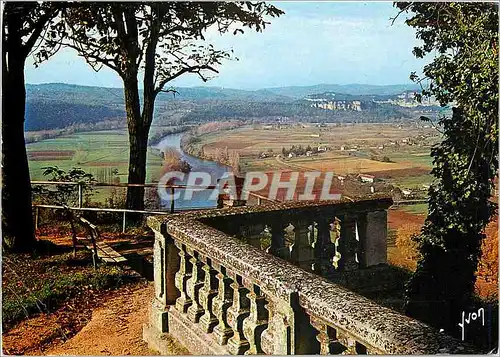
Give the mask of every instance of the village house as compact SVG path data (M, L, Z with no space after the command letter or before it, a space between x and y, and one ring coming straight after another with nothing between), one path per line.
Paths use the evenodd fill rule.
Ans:
M375 179L375 176L367 174L360 174L359 173L358 178L361 182L368 183L373 183Z
M411 190L407 189L402 189L401 191L404 197L408 197L412 196L413 192Z

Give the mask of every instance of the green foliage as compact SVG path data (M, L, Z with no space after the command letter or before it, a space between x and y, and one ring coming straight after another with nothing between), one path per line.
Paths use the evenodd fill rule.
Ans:
M56 166L44 168L43 175L51 177L47 181L60 182L71 182L78 183L78 185L64 184L53 185L56 187L48 187L44 185L34 187L33 192L42 203L48 204L74 206L78 205L79 193L79 185L81 188L83 197L88 201L93 191L91 184L96 182L92 174L86 172L80 168L73 168L67 171L63 170Z
M418 82L429 81L430 85L422 91L422 96L434 95L442 106L452 105L452 116L441 116L438 123L444 134L443 142L433 147L431 154L434 165L432 173L436 180L429 190L429 213L419 238L419 246L423 258L419 261L416 272L408 283L406 309L408 314L445 329L449 333L457 335L460 331L457 325L461 312L471 308L476 269L485 227L495 213L496 206L489 200L498 165L498 6L492 3L396 3L402 11L408 11L413 15L405 22L417 30L417 35L425 44L414 49L414 53L419 59L430 53L436 53L435 59L423 68L425 77L421 79L413 72L412 78Z

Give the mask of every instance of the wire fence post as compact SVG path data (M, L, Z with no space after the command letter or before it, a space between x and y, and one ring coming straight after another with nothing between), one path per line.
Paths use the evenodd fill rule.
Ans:
M122 233L125 233L126 229L126 213L124 210L123 215L122 229Z
M174 187L171 187L171 202L170 213L174 213Z
M35 210L35 230L39 229L38 228L39 216L39 207L36 207Z
M78 207L81 208L82 208L83 200L82 188L82 184L80 183L78 183Z

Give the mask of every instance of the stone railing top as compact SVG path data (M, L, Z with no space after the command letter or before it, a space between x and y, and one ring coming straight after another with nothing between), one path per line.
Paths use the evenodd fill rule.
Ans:
M199 220L206 222L211 220L220 218L242 216L246 219L258 220L265 216L283 215L286 216L318 217L318 215L330 215L348 213L360 213L388 209L393 203L392 198L384 195L374 195L368 199L364 198L342 197L342 199L335 201L300 201L278 202L267 202L263 205L251 206L230 207L218 209L210 209L179 213L168 216L171 217L181 217ZM150 221L150 225L162 220Z
M149 217L148 222L151 227L197 251L203 257L209 258L215 264L221 264L230 272L237 274L259 286L266 293L289 302L295 296L304 310L310 315L323 321L328 325L346 330L360 341L385 354L400 354L475 353L472 348L448 336L438 332L430 326L372 302L372 301L276 257L236 239L189 216L173 215L165 218Z

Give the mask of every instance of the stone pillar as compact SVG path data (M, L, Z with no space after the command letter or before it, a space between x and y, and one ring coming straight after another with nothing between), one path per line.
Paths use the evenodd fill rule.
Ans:
M298 221L293 223L295 236L294 243L291 248L290 256L293 263L306 270L311 271L314 258L313 250L309 242L309 223L305 221Z
M347 271L358 269L359 265L356 261L356 256L358 245L356 230L356 217L352 215L345 215L339 217L341 222L341 227L339 244L339 248L341 256L340 263L340 269Z
M387 264L387 210L380 210L366 213L366 223L358 226L358 230L361 249L363 253L360 261L361 267L368 267L380 264Z
M166 230L163 225L160 229L164 232L154 231L155 238L153 255L155 296L152 302L151 315L151 325L161 333L168 331L168 305L173 304L178 296L178 292L175 286L174 279L175 273L178 269L178 254L171 238L166 234Z
M290 252L289 248L285 245L285 233L284 229L286 228L286 224L281 222L277 222L271 225L271 244L267 251L268 253L286 260L290 260Z

